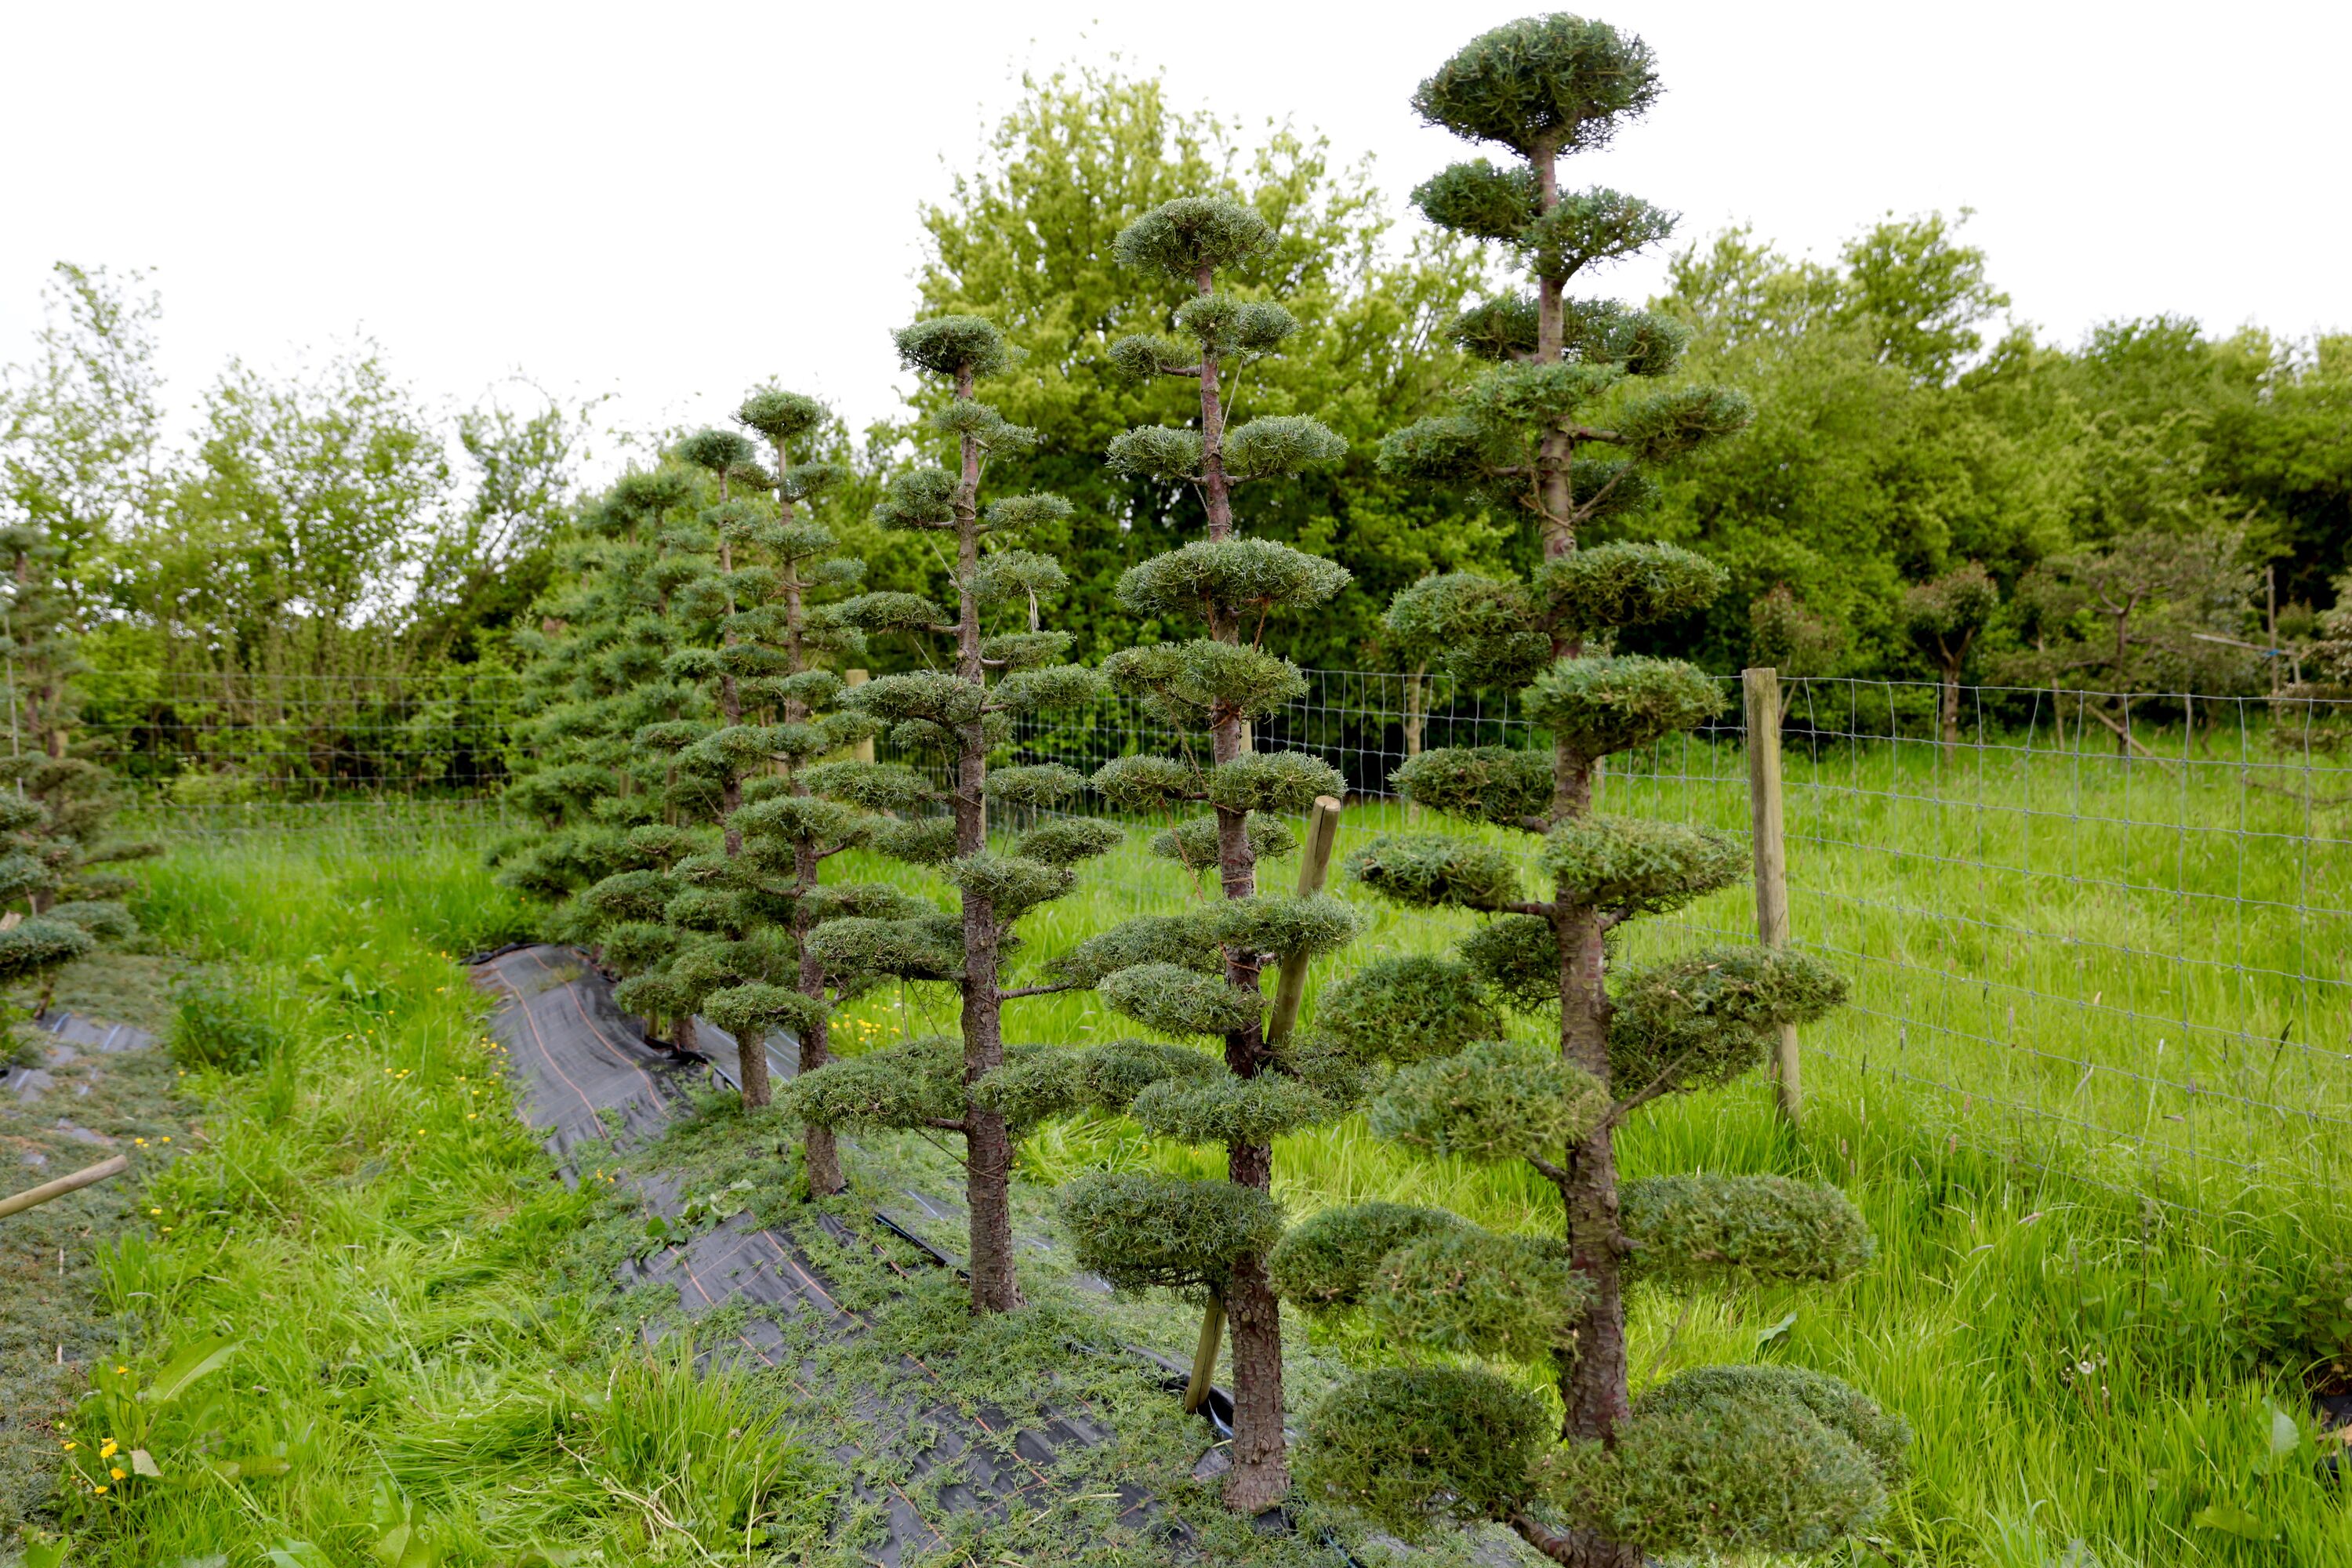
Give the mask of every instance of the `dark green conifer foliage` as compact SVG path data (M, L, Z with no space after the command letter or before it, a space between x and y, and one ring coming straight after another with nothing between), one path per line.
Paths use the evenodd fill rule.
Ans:
M823 962L814 935L825 921L904 913L909 900L887 889L820 886L821 863L888 825L858 798L862 764L829 755L872 732L872 721L836 710L843 679L824 662L856 657L863 639L838 603L863 570L803 507L841 477L830 465L793 462L793 450L824 418L822 405L798 395L766 388L747 397L738 417L764 438L774 466L761 468L754 443L730 431L703 430L679 443L675 467L625 477L584 517L577 586L553 603L527 677L540 700L541 765L517 787L553 831L503 856L508 880L554 897L571 896L561 926L625 977L617 994L624 1005L670 1025L677 1046L689 1048L698 1013L738 1037L745 1101L757 1107L772 1098L762 1042L779 1030L796 1036L803 1071L827 1060L829 1011L868 977ZM812 1125L803 1137L811 1190L837 1192L842 1183L831 1129Z
M1834 1379L1764 1368L1704 1369L1629 1399L1622 1300L1629 1272L1672 1284L1720 1276L1825 1280L1867 1260L1869 1233L1843 1194L1774 1178L1672 1177L1618 1186L1613 1131L1653 1099L1721 1084L1760 1065L1779 1025L1814 1018L1843 999L1841 980L1805 955L1760 948L1719 950L1612 975L1603 934L1624 921L1677 907L1740 876L1744 846L1708 830L1593 814L1592 783L1601 760L1706 721L1724 703L1714 679L1673 660L1586 655L1594 639L1703 608L1726 584L1719 568L1675 546L1621 543L1578 549L1578 530L1650 492L1640 468L1741 427L1748 411L1731 394L1670 384L1682 330L1611 302L1566 300L1570 276L1664 237L1666 220L1633 197L1557 189L1558 155L1601 145L1657 91L1646 48L1602 24L1558 15L1512 24L1475 39L1422 87L1414 103L1431 121L1511 149L1518 165L1457 165L1416 193L1433 221L1512 246L1536 276L1536 298L1496 300L1458 323L1460 340L1496 361L1449 417L1396 432L1382 453L1391 469L1476 483L1522 501L1538 520L1545 562L1528 582L1435 577L1399 595L1391 618L1468 683L1521 690L1525 713L1552 738L1549 756L1465 748L1424 752L1396 775L1407 797L1441 814L1540 836L1534 859L1550 889L1530 897L1519 855L1454 835L1388 835L1352 855L1349 870L1373 891L1408 905L1470 907L1494 917L1450 964L1425 964L1411 1007L1386 1005L1402 976L1380 965L1334 987L1322 1008L1359 1036L1391 1032L1362 1048L1396 1062L1370 1112L1375 1135L1458 1158L1527 1162L1561 1195L1558 1238L1489 1236L1462 1223L1374 1204L1318 1215L1276 1250L1274 1273L1307 1310L1371 1310L1395 1333L1454 1353L1549 1364L1563 1408L1558 1427L1517 1380L1471 1366L1365 1374L1310 1413L1299 1473L1310 1489L1407 1533L1481 1518L1506 1523L1553 1560L1584 1568L1636 1568L1651 1555L1815 1550L1867 1523L1899 1469L1903 1426ZM1535 1010L1557 1023L1556 1045L1504 1039L1496 1010Z
M5 659L8 730L0 766L0 985L36 982L35 1016L47 1012L57 967L92 950L100 940L130 936L136 926L121 898L134 885L129 874L110 868L122 861L158 853L156 844L105 839L106 822L117 805L112 778L101 766L69 752L76 713L71 679L80 669L68 597L58 575L58 555L42 526L26 521L0 528L0 659Z
M1074 886L1073 863L1108 850L1117 837L1086 824L1047 821L1020 836L1007 854L988 842L990 803L1034 812L1074 796L1083 783L1071 770L1049 766L990 768L1018 715L1092 701L1102 687L1094 672L1059 663L1071 637L1040 626L1041 607L1066 582L1057 563L1018 546L1024 531L1066 517L1068 505L1052 494L1016 495L981 505L986 461L1034 441L974 396L975 382L1007 368L1012 355L996 326L977 317L947 316L919 322L895 334L903 365L949 382L954 396L930 423L955 444L956 468L924 467L896 476L875 514L885 526L944 534L953 546L955 611L903 592L863 595L840 607L842 622L867 632L946 641L950 668L877 678L845 700L902 750L941 763L945 782L902 764L866 768L858 777L814 769L810 788L901 817L869 835L876 848L908 862L942 867L961 894L957 915L879 910L819 926L812 940L818 960L839 972L954 983L961 994L961 1041L920 1041L806 1072L791 1086L787 1104L814 1125L887 1125L953 1132L964 1139L970 1223L969 1268L975 1311L992 1312L1019 1307L1007 1189L1014 1144L1038 1111L1019 1087L1040 1082L1024 1048L1004 1044L1001 1009L1007 999L1071 984L1005 989L1002 961L1020 917ZM937 804L950 808L943 818L911 815Z
M1257 860L1293 850L1296 839L1280 820L1345 787L1336 771L1305 752L1255 753L1250 726L1304 689L1297 669L1265 647L1271 630L1327 603L1349 579L1334 562L1236 531L1233 493L1342 457L1343 442L1312 417L1282 414L1229 425L1229 388L1242 367L1276 352L1297 324L1281 304L1219 291L1219 279L1246 274L1274 247L1275 231L1255 210L1223 197L1184 197L1151 209L1118 235L1116 254L1124 266L1180 279L1195 292L1172 316L1173 333L1123 337L1110 350L1114 366L1129 377L1187 382L1198 395L1193 423L1129 430L1112 441L1107 458L1116 471L1194 486L1204 503L1206 536L1130 568L1118 586L1122 604L1143 618L1200 626L1192 640L1123 649L1104 661L1105 676L1185 740L1181 756L1121 758L1097 772L1092 787L1117 808L1157 813L1209 807L1155 837L1154 850L1217 877L1224 901L1189 917L1146 916L1089 943L1072 958L1111 1006L1163 1034L1221 1038L1224 1064L1208 1074L1171 1075L1118 1101L1159 1137L1226 1148L1229 1191L1204 1194L1200 1183L1148 1174L1101 1178L1074 1186L1066 1211L1083 1257L1112 1280L1181 1288L1205 1298L1207 1354L1224 1319L1232 1323L1234 1432L1227 1502L1251 1513L1272 1505L1286 1491L1280 1323L1264 1254L1279 1227L1269 1218L1204 1224L1203 1215L1271 1215L1272 1142L1286 1131L1343 1114L1362 1077L1344 1047L1327 1038L1269 1039L1260 977L1270 962L1334 950L1353 937L1358 922L1336 900L1265 897L1257 891Z

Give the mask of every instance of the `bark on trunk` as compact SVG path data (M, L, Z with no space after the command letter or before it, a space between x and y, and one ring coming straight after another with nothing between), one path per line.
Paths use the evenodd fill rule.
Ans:
M1011 1232L1008 1183L1013 1149L1003 1113L971 1103L964 1115L971 1300L975 1312L1003 1311L1024 1305L1017 1282ZM991 900L966 891L961 902L964 952L961 1020L965 1080L968 1089L1003 1061L999 978L1001 928ZM979 610L971 587L979 559L977 497L981 458L976 442L968 435L961 439L961 476L956 500L960 616L957 630L959 677L976 687L984 687ZM953 809L959 858L981 853L986 848L986 743L984 723L977 719L961 728ZM957 397L969 400L973 391L969 366L958 374Z
M1278 1502L1288 1492L1279 1310L1262 1257L1249 1254L1237 1260L1224 1302L1232 1349L1234 1439L1224 1496L1229 1509L1256 1514ZM1203 353L1200 385L1203 453L1203 500L1210 540L1224 539L1233 533L1230 486L1222 463L1224 418L1216 358ZM1247 839L1245 813L1216 809L1221 889L1226 899L1248 898L1255 893L1255 860ZM1270 1192L1272 1150L1263 1143L1228 1145L1228 1180ZM1212 752L1215 764L1229 763L1252 751L1251 731L1237 712L1213 715ZM1225 1063L1238 1077L1255 1077L1266 1060L1261 1025L1225 1037ZM1226 953L1227 982L1255 993L1259 984L1256 955ZM1241 627L1211 606L1210 637L1225 643L1241 642ZM1204 265L1195 276L1196 289L1204 296L1213 290L1213 270Z
M1577 1325L1574 1354L1555 1363L1557 1384L1563 1404L1562 1436L1571 1441L1612 1441L1617 1426L1629 1415L1622 1268L1626 1247L1619 1223L1619 1194L1612 1133L1605 1128L1566 1150L1561 1184L1565 1233L1572 1265L1592 1287L1591 1301ZM1609 1083L1608 1037L1610 1005L1604 986L1603 927L1590 908L1563 904L1552 917L1559 952L1560 1049L1565 1059ZM1558 1534L1516 1518L1513 1527L1553 1560L1580 1568L1641 1568L1639 1551L1582 1529ZM1581 816L1591 808L1591 764L1563 742L1555 753L1555 817Z

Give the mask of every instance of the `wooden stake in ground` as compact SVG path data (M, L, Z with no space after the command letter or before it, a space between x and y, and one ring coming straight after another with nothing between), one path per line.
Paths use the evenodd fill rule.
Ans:
M101 1163L0 1200L0 1218L12 1215L125 1172L129 1167L129 1157L118 1154Z
M1342 802L1325 795L1314 802L1301 858L1297 891L1302 899L1321 892L1326 885ZM1183 1406L1187 1414L1196 1414L1207 1399L1222 1342L1225 1315L1223 1297L1213 1292L1207 1303ZM1296 1022L1301 1002L1309 954L1302 952L1286 955L1281 963L1267 1035L1268 1049L1277 1049L1286 1040Z
M1759 942L1767 948L1785 948L1790 935L1787 894L1778 673L1773 668L1748 668L1742 674L1751 796L1751 820ZM1801 1060L1795 1024L1779 1025L1773 1068L1778 1105L1783 1118L1793 1128L1801 1119Z

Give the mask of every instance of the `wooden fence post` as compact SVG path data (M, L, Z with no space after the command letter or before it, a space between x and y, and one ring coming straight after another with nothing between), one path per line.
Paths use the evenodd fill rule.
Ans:
M1306 840L1302 847L1297 892L1303 898L1320 892L1325 885L1342 803L1332 796L1318 796L1311 809ZM1277 985L1266 1037L1270 1045L1278 1045L1288 1037L1301 1004L1307 961L1304 952L1286 958L1278 972Z
M1319 892L1325 885L1342 802L1327 795L1317 798L1311 808L1307 837L1302 850L1297 893L1303 898ZM1225 1318L1223 1299L1213 1292L1206 1305L1183 1405L1186 1414L1196 1414L1207 1398L1222 1342ZM1287 956L1279 969L1276 996L1265 1038L1270 1046L1280 1046L1293 1029L1302 999L1307 960L1305 954Z
M1742 676L1751 802L1751 828L1759 942L1769 948L1785 947L1790 940L1790 921L1787 894L1780 742L1780 684L1776 668L1745 668ZM1792 1127L1800 1123L1801 1113L1801 1059L1795 1026L1783 1024L1779 1030L1773 1066L1779 1108L1785 1121Z
M876 759L874 740L869 736L856 742L852 748L852 756L860 763L872 763ZM863 668L850 668L843 671L844 686L853 689L866 684L869 679L868 671Z

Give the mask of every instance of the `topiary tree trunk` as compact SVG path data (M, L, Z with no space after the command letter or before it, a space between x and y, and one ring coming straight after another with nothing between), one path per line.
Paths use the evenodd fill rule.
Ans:
M1068 516L1067 502L1044 493L1002 499L982 510L980 491L987 457L1034 440L975 397L976 383L1010 366L1012 355L996 326L977 317L948 316L919 322L896 334L903 364L950 383L953 397L931 424L956 440L956 468L921 468L897 477L875 515L887 526L945 533L954 541L955 616L916 594L868 594L842 607L845 620L869 632L944 638L952 649L952 670L877 677L845 699L907 749L940 759L949 775L942 789L906 767L884 767L857 787L866 805L906 812L944 804L948 819L908 819L875 837L877 847L907 861L940 866L960 890L960 910L950 925L935 917L846 919L812 935L817 952L842 972L956 983L961 995L961 1038L952 1053L942 1041L920 1041L818 1069L795 1083L791 1105L804 1120L828 1126L906 1126L953 1132L964 1142L970 1232L969 1269L975 1311L1004 1311L1023 1305L1014 1266L1008 1186L1018 1121L986 1089L1008 1059L1001 1015L1005 1000L1066 985L1005 989L1001 979L1003 942L1020 916L1073 887L1072 863L1108 849L1118 837L1089 825L1048 825L1025 834L1012 855L992 852L987 839L990 801L1044 808L1077 792L1079 775L1057 766L991 770L990 754L1008 741L1018 714L1092 701L1102 687L1094 672L1052 662L1066 653L1071 636L1037 627L1034 605L1065 583L1057 564L1024 550L982 548ZM1024 629L990 634L984 614L1015 604L1029 610Z
M1815 1017L1842 994L1837 978L1801 954L1725 948L1610 979L1606 933L1626 920L1678 907L1740 875L1743 847L1710 830L1595 815L1591 784L1601 760L1703 723L1724 705L1714 679L1670 659L1584 654L1591 638L1703 609L1726 585L1719 568L1671 545L1577 546L1580 527L1629 511L1652 488L1638 469L1744 426L1745 404L1715 388L1641 389L1673 369L1685 338L1675 323L1607 302L1567 301L1563 285L1582 267L1664 237L1664 215L1616 192L1559 193L1557 155L1599 145L1656 92L1645 47L1601 24L1554 15L1478 37L1422 87L1415 104L1430 121L1515 151L1523 166L1456 165L1415 193L1435 222L1512 244L1537 275L1537 296L1489 302L1456 323L1457 337L1497 361L1451 416L1398 431L1382 448L1391 468L1467 481L1522 501L1537 520L1545 563L1526 583L1452 574L1407 589L1391 612L1399 626L1438 630L1451 674L1469 684L1520 689L1527 716L1551 736L1549 755L1486 747L1429 751L1395 775L1407 798L1437 812L1537 835L1550 896L1528 898L1517 855L1484 840L1431 833L1382 837L1349 857L1349 871L1371 890L1412 906L1470 908L1496 917L1451 959L1373 965L1323 1004L1362 1051L1398 1064L1371 1111L1375 1135L1442 1154L1530 1164L1559 1194L1559 1240L1492 1235L1442 1212L1371 1204L1321 1215L1286 1237L1273 1264L1283 1291L1306 1309L1372 1310L1396 1337L1472 1356L1551 1363L1559 1417L1510 1380L1475 1367L1430 1366L1358 1378L1312 1414L1300 1468L1317 1490L1414 1533L1447 1519L1499 1521L1556 1561L1589 1568L1632 1568L1651 1553L1812 1549L1868 1520L1900 1458L1901 1427L1834 1380L1756 1368L1687 1374L1631 1399L1622 1300L1630 1269L1668 1281L1725 1271L1770 1278L1837 1278L1867 1257L1868 1233L1843 1194L1767 1178L1667 1178L1620 1190L1613 1132L1654 1099L1719 1084L1760 1064L1778 1026ZM1550 1046L1511 1040L1496 1015L1511 1007L1552 1016Z
M1273 1142L1282 1132L1344 1111L1302 1053L1267 1037L1260 977L1267 963L1332 950L1355 934L1353 917L1333 900L1259 898L1255 864L1296 842L1277 819L1345 789L1337 771L1304 753L1254 754L1251 725L1304 690L1296 668L1264 647L1269 619L1306 613L1340 591L1349 574L1324 558L1235 532L1232 496L1239 486L1289 476L1343 456L1344 443L1318 422L1298 416L1266 416L1229 427L1225 374L1275 352L1297 324L1281 305L1218 292L1219 273L1261 264L1276 245L1274 230L1250 208L1223 198L1189 197L1161 205L1122 230L1115 248L1123 265L1176 279L1194 293L1173 315L1174 336L1134 334L1112 345L1113 365L1135 379L1181 378L1197 385L1197 425L1130 429L1111 443L1112 468L1158 486L1189 486L1200 499L1205 537L1130 569L1118 586L1123 606L1161 625L1197 621L1205 635L1191 641L1120 650L1104 663L1104 675L1181 733L1206 736L1208 757L1121 757L1097 773L1094 789L1119 807L1164 813L1206 802L1212 815L1173 826L1154 847L1188 866L1215 867L1223 909L1131 921L1068 957L1066 971L1097 986L1114 1007L1163 1033L1219 1037L1223 1068L1196 1075L1181 1057L1135 1057L1122 1042L1109 1068L1082 1060L1070 1070L1097 1075L1074 1094L1132 1111L1158 1136L1226 1149L1228 1191L1203 1193L1200 1183L1143 1175L1076 1184L1066 1209L1083 1259L1114 1282L1174 1288L1205 1298L1201 1359L1213 1356L1219 1319L1231 1323L1234 1416L1228 1504L1254 1513L1286 1492L1280 1320L1265 1268L1265 1245L1280 1229L1270 1198Z

